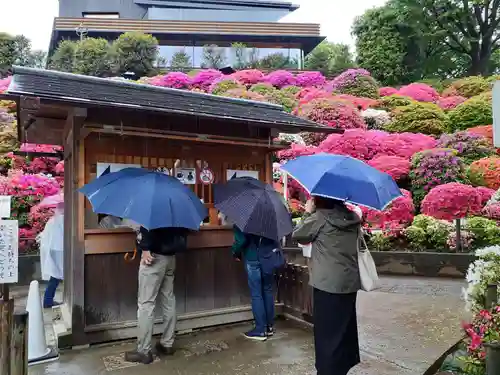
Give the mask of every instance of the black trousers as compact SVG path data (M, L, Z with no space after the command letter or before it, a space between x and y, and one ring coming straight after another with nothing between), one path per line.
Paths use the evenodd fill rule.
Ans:
M346 375L350 369L360 363L360 358L357 323L356 308L357 293L347 294L333 294L314 288L313 295L313 313L316 363L317 375Z

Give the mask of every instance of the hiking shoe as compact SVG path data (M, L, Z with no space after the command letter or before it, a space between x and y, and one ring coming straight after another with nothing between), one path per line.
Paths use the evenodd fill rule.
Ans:
M266 333L258 332L255 329L248 332L244 333L244 336L245 338L257 341L265 341L267 340L267 336Z
M159 342L157 342L155 346L156 352L159 354L157 355L169 356L173 355L175 353L175 349L172 347L166 347Z
M153 356L151 352L147 353L141 353L136 351L132 351L130 352L126 352L125 355L125 361L129 362L147 364L151 364L154 360Z
M44 307L42 308L47 309L55 307L62 305L63 304L59 302L45 303L44 301L43 306Z
M270 327L267 327L266 335L269 337L275 336L274 335L276 331L274 327L272 326L268 326Z

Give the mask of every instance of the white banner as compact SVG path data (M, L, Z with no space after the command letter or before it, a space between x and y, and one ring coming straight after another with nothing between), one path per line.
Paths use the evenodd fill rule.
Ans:
M0 220L0 284L17 283L18 281L18 220Z

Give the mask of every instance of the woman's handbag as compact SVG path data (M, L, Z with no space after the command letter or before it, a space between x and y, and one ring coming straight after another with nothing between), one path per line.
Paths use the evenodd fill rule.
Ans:
M365 240L362 233L359 239L363 242L364 250L358 244L358 264L362 290L369 292L379 288L380 282L375 263L369 251Z
M257 252L258 259L261 265L262 270L264 274L272 274L278 269L284 266L285 260L282 249L279 247L279 243L271 242L273 243L262 244L262 237L258 243Z

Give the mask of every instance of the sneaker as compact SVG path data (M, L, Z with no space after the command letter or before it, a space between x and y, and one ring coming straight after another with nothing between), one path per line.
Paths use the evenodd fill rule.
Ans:
M244 336L245 338L257 341L265 341L267 340L267 336L266 333L263 333L257 332L255 329L248 332L244 333Z
M150 352L146 354L135 351L130 351L132 352L126 352L125 355L125 361L129 362L147 364L151 364L154 360L152 353Z
M46 309L48 309L62 305L62 303L58 302L46 303L45 301L43 304L43 308Z
M158 354L159 355L170 356L174 354L175 353L175 349L172 347L166 347L159 342L158 341L155 347L156 351Z
M275 332L276 332L274 327L272 326L268 326L270 327L267 327L266 335L269 337L274 336Z

